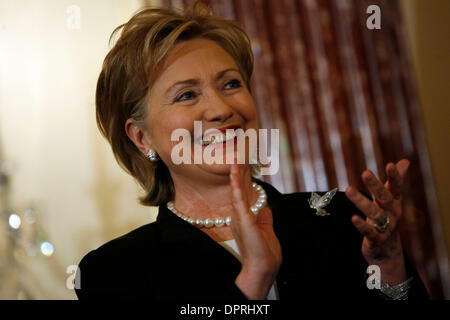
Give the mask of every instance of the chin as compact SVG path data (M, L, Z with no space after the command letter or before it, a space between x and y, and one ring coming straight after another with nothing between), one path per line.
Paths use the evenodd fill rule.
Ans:
M230 164L214 164L208 165L204 164L203 166L205 171L216 174L222 175L226 175L228 176L230 174L231 166Z
M207 171L207 172L215 174L228 176L230 174L231 168L231 164L215 164L207 165L205 164L201 166L203 166L203 170ZM251 166L249 164L245 164L246 168L247 167Z

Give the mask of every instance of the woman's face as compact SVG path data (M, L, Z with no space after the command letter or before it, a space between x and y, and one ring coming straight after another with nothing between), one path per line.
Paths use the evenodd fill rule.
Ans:
M202 125L202 134L210 128L239 127L245 131L250 128L258 130L256 111L253 100L233 59L223 48L214 41L202 38L198 38L177 44L169 53L164 61L157 78L150 92L148 105L149 111L146 125L149 130L147 134L151 146L168 167L171 173L195 179L229 175L230 165L225 163L226 151L225 144L216 144L213 148L223 148L223 164L194 163L194 144L200 144L200 150L205 150L205 146L201 147L201 143L194 134L194 121L200 121ZM180 142L170 140L175 129L185 128L190 134L191 142L191 164L174 164L171 159L172 148ZM237 157L235 149L233 157ZM217 149L212 152L213 156Z

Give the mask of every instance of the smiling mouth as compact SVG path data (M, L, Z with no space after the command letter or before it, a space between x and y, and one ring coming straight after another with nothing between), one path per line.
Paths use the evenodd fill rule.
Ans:
M203 146L207 146L210 145L223 143L236 138L237 136L236 132L235 130L227 129L225 133L223 133L220 135L213 135L205 139L200 140L200 144ZM238 129L240 128L235 128Z
M243 128L239 125L235 124L236 125L230 125L219 128L211 128L204 131L202 136L198 136L198 138L194 139L195 143L203 147L211 145L220 145L228 141L235 140L235 142L240 132L236 131L240 129L242 132Z

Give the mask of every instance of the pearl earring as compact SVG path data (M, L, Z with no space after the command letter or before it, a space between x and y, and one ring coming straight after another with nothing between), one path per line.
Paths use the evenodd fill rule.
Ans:
M147 155L147 156L150 160L152 162L157 162L158 160L157 154L153 149L149 149Z

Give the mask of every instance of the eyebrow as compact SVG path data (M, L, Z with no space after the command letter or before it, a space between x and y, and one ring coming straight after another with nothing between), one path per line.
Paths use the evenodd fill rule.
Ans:
M185 79L187 80L178 81L173 84L166 90L165 95L168 96L170 92L174 90L177 87L186 85L195 85L199 83L198 79ZM219 72L218 72L215 78L216 81L224 76L227 72L231 71L235 71L239 73L241 72L235 68L228 68Z

